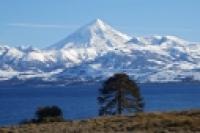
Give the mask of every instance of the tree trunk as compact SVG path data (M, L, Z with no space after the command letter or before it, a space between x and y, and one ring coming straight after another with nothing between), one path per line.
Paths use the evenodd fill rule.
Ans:
M121 116L122 112L122 94L121 87L118 91L117 98L117 104L118 102L117 107L117 114L120 114Z

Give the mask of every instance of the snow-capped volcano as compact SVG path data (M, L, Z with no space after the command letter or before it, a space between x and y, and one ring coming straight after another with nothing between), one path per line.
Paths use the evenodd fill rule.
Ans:
M98 19L80 28L76 31L57 43L43 50L32 48L17 48L0 45L0 80L8 80L14 78L25 80L28 79L40 78L41 80L56 81L64 80L65 81L69 81L76 80L74 81L100 80L104 79L116 72L125 72L140 82L157 82L180 81L187 79L200 81L200 43L189 42L175 36L161 36L135 37L131 37L116 30L101 20Z
M131 37L128 36L114 29L110 26L99 19L96 19L96 20L80 28L76 31L68 36L68 37L49 47L48 49L57 49L55 50L74 48L95 48L99 50L103 50L115 47L123 47L123 46Z

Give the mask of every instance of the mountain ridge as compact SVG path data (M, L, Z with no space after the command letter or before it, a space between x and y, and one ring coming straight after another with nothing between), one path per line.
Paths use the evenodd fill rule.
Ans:
M24 48L4 46L0 46L0 80L8 80L15 77L21 80L25 80L29 79L38 78L42 80L64 80L68 81L73 80L83 81L92 80L102 80L117 72L125 72L140 82L160 82L181 81L187 79L200 81L200 43L190 42L175 36L161 36L137 37L131 37L116 30L101 20L98 19L80 28L59 42L44 49L43 50L30 47Z

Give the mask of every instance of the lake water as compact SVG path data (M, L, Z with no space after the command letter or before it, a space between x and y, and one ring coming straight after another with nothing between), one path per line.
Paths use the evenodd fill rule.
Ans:
M52 105L58 105L63 111L65 119L81 119L93 117L97 116L98 112L98 105L96 99L98 95L98 88L100 87L100 83L71 85L65 87L37 88L26 87L10 88L0 88L0 125L15 124L25 119L34 117L34 113L37 108L41 106ZM169 84L140 84L141 91L144 98L145 104L145 111L167 111L187 109L192 109L196 108L200 109L200 83L171 83Z

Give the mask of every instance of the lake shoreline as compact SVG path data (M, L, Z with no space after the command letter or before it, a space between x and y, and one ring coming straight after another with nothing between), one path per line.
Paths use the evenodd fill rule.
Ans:
M79 84L102 84L104 80L94 81L96 80L82 81L75 81L71 80L67 81L66 80L62 80L56 81L58 80L53 81L49 81L34 79L25 80L13 79L9 79L11 80L6 80L0 81L0 88L6 87L23 87L21 86L40 88L46 88L54 86L55 87L62 87L71 86ZM162 82L136 82L139 84L200 84L200 81L168 81L164 81L166 82L160 81Z

